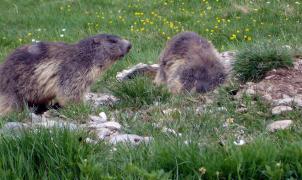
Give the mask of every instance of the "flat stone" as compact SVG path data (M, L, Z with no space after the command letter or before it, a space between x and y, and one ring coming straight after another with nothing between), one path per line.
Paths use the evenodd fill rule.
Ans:
M291 120L279 120L281 121L276 121L269 124L266 129L271 132L278 131L276 130L281 130L289 128L293 123L293 121Z
M117 73L116 78L117 80L122 81L129 79L131 79L137 75L144 74L156 74L157 71L159 67L159 65L157 64L150 65L146 64L140 63L130 68Z
M292 104L294 101L294 99L289 97L287 98L274 100L273 103L273 105L278 106L283 105L288 106L292 105Z
M107 128L99 128L96 130L96 134L99 139L104 140L105 138L110 136L113 132L113 131Z
M107 121L107 118L102 118L104 117L90 115L89 117L92 122L95 123L103 123Z
M89 124L89 127L98 129L101 128L106 128L112 130L120 130L122 126L117 122L111 121L106 121L108 122L101 123Z
M133 134L120 134L122 135L117 135L112 137L112 139L111 137L109 141L111 144L124 143L130 143L135 145L139 144L143 142L147 143L151 141L153 139L150 137L143 137Z
M38 123L42 122L42 116L38 115L34 113L31 113L31 119L32 123Z
M27 128L29 128L29 126L27 124L19 122L8 122L4 124L0 131L0 133L1 133L5 135L17 135L22 131Z
M302 96L300 95L301 96L296 96L293 100L294 104L298 106L298 107L302 107Z
M68 122L60 121L52 120L49 120L45 121L38 123L33 124L33 126L37 127L50 128L60 128L64 129L65 128L70 130L74 130L78 129L78 126L76 124Z
M282 113L292 111L293 109L291 107L287 106L277 106L272 109L272 114L274 115L278 115Z
M95 107L97 107L102 106L115 104L118 100L116 97L110 94L102 93L104 94L88 93L84 95L84 101L89 103L93 105Z

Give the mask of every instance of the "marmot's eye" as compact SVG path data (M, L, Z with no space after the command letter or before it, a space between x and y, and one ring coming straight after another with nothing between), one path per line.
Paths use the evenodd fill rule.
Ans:
M117 43L118 41L114 39L109 39L108 41L111 43Z

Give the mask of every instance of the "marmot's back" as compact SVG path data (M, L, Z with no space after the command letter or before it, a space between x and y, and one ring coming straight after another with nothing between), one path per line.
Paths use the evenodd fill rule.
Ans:
M22 109L25 104L35 105L46 104L55 99L61 107L70 102L78 102L82 101L83 95L100 74L116 61L128 53L131 48L130 42L115 35L100 34L82 40L75 44L68 44L57 42L41 42L23 46L15 50L0 67L0 115L15 110Z
M225 81L225 73L223 65L219 63L219 58L218 54L216 50L211 43L206 40L202 38L197 34L193 32L185 32L177 35L168 42L164 50L161 54L160 59L160 68L157 74L155 81L158 84L167 84L170 91L176 93L182 91L194 91L202 93L215 89L214 88Z

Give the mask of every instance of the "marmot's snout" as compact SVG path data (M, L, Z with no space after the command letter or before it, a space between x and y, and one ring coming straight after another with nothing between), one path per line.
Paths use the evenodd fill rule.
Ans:
M123 46L122 44L123 48L122 46L123 51L123 55L127 54L130 50L132 48L132 44L127 40L123 39L122 42Z

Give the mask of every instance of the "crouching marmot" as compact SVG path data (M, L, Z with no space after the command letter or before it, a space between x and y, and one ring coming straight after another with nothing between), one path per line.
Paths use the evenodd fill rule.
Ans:
M226 75L223 65L219 62L219 56L216 50L211 43L206 40L202 38L197 34L193 32L184 32L177 35L169 41L168 41L164 50L161 54L159 60L160 67L156 75L155 82L157 84L167 84L169 90L173 93L177 93L185 91L203 93L214 89L214 88L225 81Z
M99 75L113 63L128 53L131 48L130 42L113 35L102 34L87 38L75 44L43 42L23 46L15 50L12 54L8 56L6 60L0 67L0 116L14 110L21 110L25 104L38 105L48 103L54 99L62 106L69 102L80 102L84 94Z

